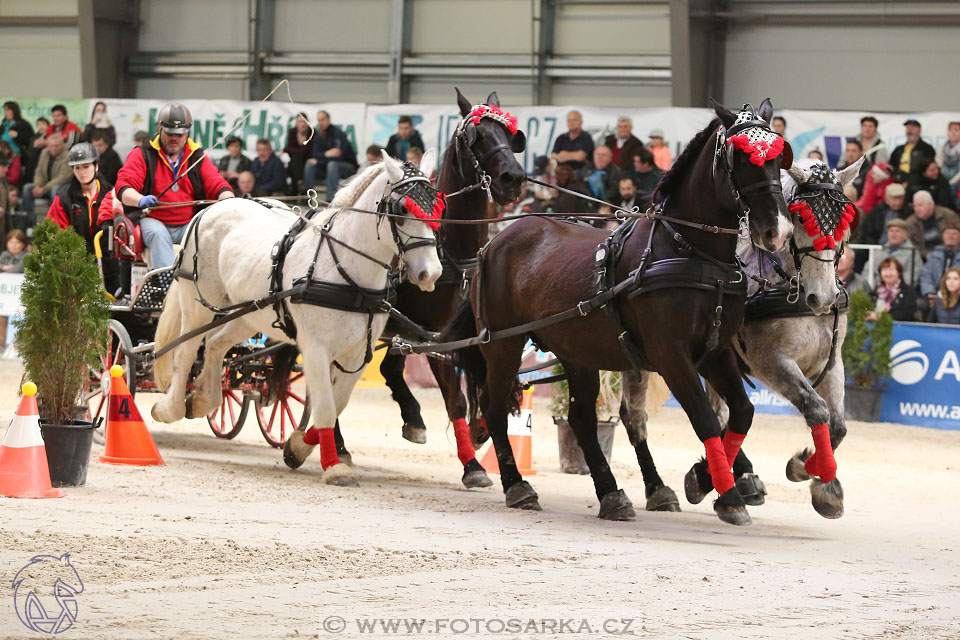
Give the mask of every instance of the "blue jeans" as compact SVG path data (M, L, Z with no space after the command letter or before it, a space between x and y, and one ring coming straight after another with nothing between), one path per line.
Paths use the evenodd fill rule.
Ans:
M177 226L167 225L156 219L147 217L140 220L141 233L144 245L151 250L151 268L156 269L171 266L175 258L173 245L180 243L186 230L187 224Z
M22 203L24 211L28 213L34 213L36 199L32 192L36 185L33 183L29 183L24 186L22 197ZM40 198L51 198L52 194L49 188L46 188ZM42 215L38 220L42 220L45 216L47 212L43 210ZM7 203L3 203L4 208Z
M337 160L329 160L324 168L318 164L306 163L304 170L304 189L310 189L315 187L317 176L324 177L325 173L326 199L328 201L332 200L338 189L340 180L353 175L356 170L351 164Z

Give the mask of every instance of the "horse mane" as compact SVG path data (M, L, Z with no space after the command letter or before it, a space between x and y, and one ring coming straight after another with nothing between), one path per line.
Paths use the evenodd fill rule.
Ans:
M368 167L350 179L339 189L331 202L331 206L336 207L346 207L353 206L359 198L368 187L385 169L385 165L381 162Z
M714 118L709 124L690 141L685 149L677 158L673 165L660 181L654 191L652 198L654 203L660 203L669 196L674 194L679 187L683 178L695 163L708 140L721 124L719 118Z

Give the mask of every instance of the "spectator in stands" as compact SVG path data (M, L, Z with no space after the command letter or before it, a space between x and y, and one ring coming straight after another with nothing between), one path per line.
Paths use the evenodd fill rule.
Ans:
M425 151L425 146L419 132L413 126L412 118L408 115L401 115L398 121L397 132L390 137L387 144L384 148L390 156L396 159L402 159L406 158L407 151L413 147L419 148L421 151Z
M852 247L846 245L838 262L837 269L837 275L846 291L851 295L857 291L863 291L867 293L871 293L871 288L866 278L862 275L854 271L854 267L856 259L856 253Z
M567 121L568 131L557 138L553 145L550 157L560 166L568 166L576 172L586 168L592 156L594 149L594 143L592 137L582 129L582 115L576 110L567 113Z
M21 174L20 184L23 188L25 184L32 181L40 155L45 146L39 145L36 142L45 138L46 132L50 125L49 120L43 117L39 117L36 121L36 128L28 146L26 153L26 164Z
M23 204L27 213L35 213L34 209L36 199L42 198L51 199L60 187L70 182L73 176L72 171L68 163L68 155L65 150L62 136L55 135L48 138L44 149L40 155L33 181L25 186L23 196Z
M142 130L137 130L134 135L134 145L138 147L145 143L149 143L151 139L149 132Z
M0 272L11 273L24 273L23 260L26 255L26 237L23 231L16 229L8 232L6 236L6 250L0 256Z
M636 185L631 176L623 176L618 184L619 197L613 201L619 208L629 212L636 206L640 206L642 209L643 200L642 196L638 193Z
M855 139L860 143L868 162L873 163L884 163L889 161L889 152L879 135L877 130L878 126L878 121L874 116L868 115L861 118L860 123L861 132Z
M27 157L27 152L32 145L32 139L34 135L33 128L22 117L19 103L12 101L8 101L3 104L3 119L0 123L0 140L7 141L15 155L19 156L22 165L26 165ZM11 180L11 184L15 184L16 180Z
M960 275L960 267L954 267L947 270L941 279L939 285L939 292L933 301L927 321L945 324L960 324Z
M865 213L872 211L873 207L882 202L884 193L886 186L892 182L892 171L889 163L874 163L865 180L862 194L859 200L854 203Z
M906 142L898 147L891 153L890 162L897 174L897 180L908 185L914 185L922 175L930 160L935 158L936 153L932 146L921 139L921 125L916 119L909 119L904 122Z
M281 159L273 151L270 139L262 138L256 142L257 156L250 164L249 171L255 176L255 191L264 195L280 196L285 195L287 186L286 170Z
M884 244L887 238L886 227L887 222L895 218L906 220L910 213L905 210L905 191L902 185L895 183L889 183L884 191L883 202L876 205L862 222L856 234L856 242L864 244Z
M381 147L372 144L367 147L365 152L366 160L365 166L368 167L382 162Z
M549 183L547 184L556 185L555 168L555 163L546 156L537 156L534 160L534 178L540 182ZM533 194L538 203L538 207L542 212L554 209L558 192L549 187L538 184L533 184Z
M818 161L824 162L823 153L818 149L814 149L809 152L807 157L813 159L820 160Z
M771 129L782 137L786 138L786 132L787 124L785 119L781 116L775 116L771 122Z
M921 255L925 260L932 249L942 243L942 231L949 225L960 224L960 216L950 209L935 204L929 192L921 190L915 193L913 200L913 215L907 218L908 236L914 246L921 250Z
M115 184L117 176L122 165L122 160L109 142L109 136L107 132L101 129L97 129L91 135L91 143L98 152L99 156L99 172L111 185Z
M354 174L358 167L354 150L343 131L331 123L329 113L321 110L317 115L318 125L313 136L311 155L305 167L304 185L306 189L314 188L317 177L326 178L326 200L331 201L337 192L340 180ZM412 145L412 139L407 141ZM400 158L405 158L405 152Z
M107 114L107 109L104 102L98 101L94 106L88 123L85 127L79 141L92 142L93 134L98 131L105 133L109 148L116 144L116 133L111 121Z
M918 319L918 304L919 296L913 288L905 281L903 265L894 257L887 257L881 261L878 267L879 281L871 295L876 303L875 311L868 314L867 320L875 320L878 314L883 312L890 313L893 319L899 321L912 321Z
M854 163L863 155L861 143L855 139L847 140L845 147L845 152L843 161L838 164L837 169L842 169L847 167ZM858 175L851 184L856 188L856 198L852 198L853 203L857 201L863 192L864 184L871 167L869 160L865 160L861 166Z
M10 159L6 157L0 156L0 218L3 222L0 226L4 231L8 231L10 226L10 218L7 214L16 202L16 187L10 184L7 178L7 174L10 163Z
M955 201L952 189L948 182L941 174L940 168L937 162L930 158L925 164L922 175L916 181L907 192L907 197L911 199L913 195L920 190L925 190L929 192L937 205L955 209Z
M11 145L5 140L0 139L0 158L5 158L9 161L7 175L8 182L12 185L17 185L21 177L22 169L21 157L16 153Z
M633 176L637 189L642 194L642 200L645 204L649 204L654 190L665 173L655 165L654 157L652 153L649 149L643 148L634 158L633 168L634 168Z
M644 147L642 141L632 134L632 119L622 116L617 119L616 133L607 136L604 143L611 151L614 163L624 172L630 172L633 168L633 159Z
M948 182L954 178L960 171L960 122L953 121L948 124L948 139L938 150L935 158L940 168L940 173Z
M928 254L926 263L920 275L920 291L931 303L936 295L938 283L947 270L954 267L960 266L960 223L953 221L945 226L942 233L943 244L936 247Z
M900 273L906 284L911 285L917 284L922 266L922 260L918 251L908 237L908 228L905 220L898 218L893 218L886 225L888 237L887 241L877 253L877 259L895 258L900 266Z
M46 146L50 138L55 135L59 135L68 149L78 141L82 132L76 124L68 120L67 110L64 105L59 104L52 107L52 123L47 129L44 138L35 141L35 146L42 147Z
M222 156L218 162L217 166L220 173L235 190L237 183L237 179L240 173L250 169L251 160L242 153L243 147L243 142L238 136L229 136L226 140L227 155Z
M588 190L585 184L576 177L572 168L569 164L559 164L556 169L555 173L557 186L582 194L586 194ZM561 191L557 192L555 210L564 213L586 213L588 210L587 201L575 195Z
M234 193L239 197L244 197L251 198L256 196L255 190L256 184L256 180L254 174L248 170L240 173L237 178L237 186L234 190Z
M301 111L296 118L294 126L288 130L287 143L283 150L290 158L287 168L287 173L291 181L291 194L299 193L304 179L304 170L307 160L310 156L312 140L311 136L313 132L306 114Z
M614 163L611 149L603 144L595 148L593 155L594 170L586 177L586 183L593 197L604 200L611 201L618 195L618 186L621 175L620 168Z
M664 142L665 135L662 129L657 128L652 130L649 135L650 140L647 146L653 154L656 166L663 171L668 171L672 164L672 156L668 146Z
M411 147L407 152L405 160L412 163L418 167L423 156L423 151L416 147Z

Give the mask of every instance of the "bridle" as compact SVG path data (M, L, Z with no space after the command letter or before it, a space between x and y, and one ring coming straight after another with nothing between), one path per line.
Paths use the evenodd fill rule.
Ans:
M480 104L473 107L470 113L462 118L455 132L455 149L458 155L466 154L475 175L474 181L470 182L464 174L461 161L455 163L462 182L471 184L445 196L449 198L480 189L486 192L488 203L494 202L490 188L492 180L484 168L485 163L496 154L504 152L521 153L525 148L525 135L516 127L516 118L493 105ZM478 157L473 147L480 137L476 128L483 117L496 120L505 126L512 137L509 143L498 143Z
M433 187L429 179L413 163L403 162L404 177L394 183L387 183L376 210L380 214L377 226L378 232L384 218L388 219L394 241L397 247L401 265L404 253L417 248L438 246L436 231L440 224L431 221L440 219L446 206L446 196ZM400 231L407 219L418 219L435 230L431 237L416 236ZM428 203L432 205L429 215L419 203ZM388 213L393 215L381 215Z

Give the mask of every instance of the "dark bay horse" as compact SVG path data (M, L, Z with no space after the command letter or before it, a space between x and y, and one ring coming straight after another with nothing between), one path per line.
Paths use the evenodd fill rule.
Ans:
M496 211L482 185L489 181L489 194L498 205L508 204L518 197L526 176L513 154L522 152L525 145L524 134L516 129L516 120L501 110L497 92L490 93L485 104L474 105L457 90L457 100L462 118L438 170L436 187L445 194L461 193L448 199L444 220L477 220L496 217ZM403 314L428 331L439 332L450 320L466 294L466 286L476 270L478 250L488 241L488 225L441 224L439 236L443 272L433 291L424 296L416 287L398 285L395 307ZM453 424L459 460L463 465L462 483L468 488L492 486L492 482L477 460L466 417L467 406L460 387L460 380L449 361L429 357L429 364L443 395L448 415ZM380 371L400 408L403 421L403 438L418 443L426 442L426 430L419 404L404 380L403 373L406 356L387 354L381 364ZM421 339L402 326L390 321L384 336L397 335L409 339ZM337 429L339 454L349 456Z
M539 218L518 220L483 248L478 275L471 284L470 299L441 337L445 341L478 337L479 344L455 352L467 380L471 416L481 409L496 449L507 506L539 510L538 494L520 477L507 436L507 413L516 406L516 375L528 336L544 351L553 351L565 370L571 391L569 420L588 464L601 505L599 516L608 519L629 519L635 516L630 500L619 488L597 441L598 370L622 371L640 368L659 372L689 417L707 455L719 495L713 507L722 521L745 525L751 521L732 477L733 441L721 441L721 427L697 374L708 379L730 408L730 430L739 436L747 433L754 411L740 381L739 366L727 345L742 323L746 288L734 259L739 227L772 251L781 247L789 230L789 215L780 189L779 170L791 166L792 153L781 137L768 128L774 107L765 99L756 113L748 104L737 114L715 104L716 118L692 140L654 192L655 214L623 224L612 236L600 229ZM591 312L598 291L619 292L600 309ZM562 322L544 319L565 312ZM505 330L526 325L524 332Z

